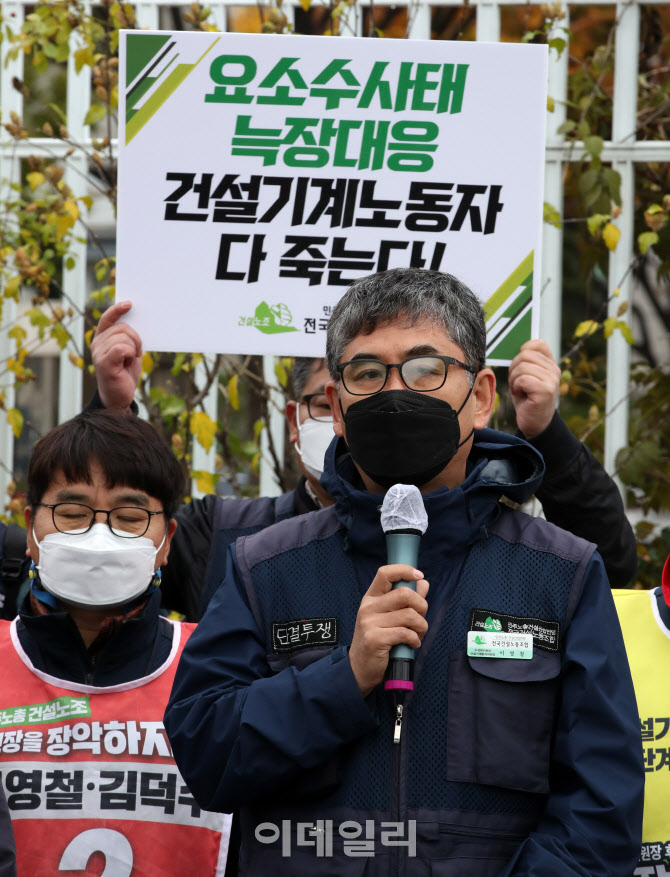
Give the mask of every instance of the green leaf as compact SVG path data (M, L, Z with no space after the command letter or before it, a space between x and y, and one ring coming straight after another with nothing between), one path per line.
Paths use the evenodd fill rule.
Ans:
M26 312L26 316L29 318L31 325L44 329L50 327L51 321L49 317L38 307L31 307Z
M77 74L81 71L84 65L88 65L92 67L94 64L93 46L88 45L74 52L75 63L75 67Z
M181 353L176 354L173 365L171 369L171 374L176 377L180 374L183 369L186 358L186 353Z
M560 213L555 207L547 202L544 202L543 207L543 221L557 228L562 228L562 223Z
M22 342L26 339L27 333L25 329L16 323L7 333L8 336L16 341L17 348L21 346Z
M643 232L638 237L638 244L641 254L645 255L650 246L654 246L658 241L658 234L654 232Z
M617 324L617 320L616 317L609 317L604 321L603 326L603 332L605 339L609 338L612 334Z
M60 322L51 328L50 336L54 338L58 344L61 350L65 349L70 339L70 335Z
M567 40L557 37L548 40L547 44L550 49L554 49L557 53L557 56L560 57L562 53L565 49L567 45Z
M611 168L607 167L602 170L602 176L608 189L611 198L617 205L621 206L621 197L620 193L621 181L621 175L616 171Z
M587 218L587 226L590 234L595 237L596 234L609 219L609 215L605 214L595 214Z
M620 320L616 322L616 326L621 332L624 338L631 347L634 343L634 339L629 325L624 321Z
M84 125L92 125L104 118L106 114L106 106L99 104L92 104L88 111L84 120Z
M558 131L559 134L569 134L573 133L576 127L577 123L573 120L567 120L559 126Z
M21 275L16 275L5 282L4 285L3 298L13 298L18 301L19 293L20 287L21 289L23 279Z
M67 118L64 112L61 107L54 103L49 103L47 106L58 118L63 124L67 124Z
M598 186L599 178L599 171L592 168L589 168L578 177L578 188L583 197L587 195L591 191Z
M580 121L577 127L577 132L578 136L584 140L590 135L591 129L588 120L584 119Z
M156 392L152 389L149 396L157 399L162 415L167 418L178 416L184 411L184 400L180 397L173 394L168 394L163 391Z

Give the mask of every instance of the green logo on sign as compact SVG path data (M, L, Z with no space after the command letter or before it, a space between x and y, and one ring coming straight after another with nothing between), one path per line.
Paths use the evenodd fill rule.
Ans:
M502 626L501 622L497 619L492 619L490 615L486 620L484 626L486 630L498 631L498 632L502 631Z
M479 645L486 645L486 641L482 636L478 635L474 637L474 642Z
M89 700L88 696L83 695L78 697L61 696L48 702L38 704L21 706L0 710L0 728L8 727L13 725L36 724L47 723L74 717L87 717L91 715Z
M264 301L257 306L253 317L239 317L238 326L253 326L265 334L274 334L299 331L296 327L292 325L293 319L290 309L283 303L269 305Z

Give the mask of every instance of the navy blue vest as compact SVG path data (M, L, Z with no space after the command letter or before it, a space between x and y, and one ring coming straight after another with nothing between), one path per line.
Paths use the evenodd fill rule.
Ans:
M217 501L214 514L212 542L200 604L200 617L203 615L211 599L225 576L228 550L238 537L254 534L273 524L295 515L295 499L296 491L292 490L277 497L268 498L264 497L251 499L230 501Z
M449 582L439 592L440 602L429 611L429 630L417 655L414 692L404 698L401 743L392 743L398 703L380 685L366 701L380 723L375 731L353 744L318 771L309 771L280 799L242 812L243 842L240 874L361 875L361 860L344 856L338 840L329 863L315 857L314 848L302 848L282 859L280 844L257 844L253 831L260 822L333 820L335 826L345 820L374 820L376 833L383 822L416 821L417 857L408 861L402 848L379 847L366 864L365 877L398 873L421 874L493 877L535 826L549 788L549 768L561 664L561 645L579 597L583 576L595 547L570 534L502 505L497 519L476 542L446 562L452 569L422 569L430 583ZM372 577L362 560L348 552L346 533L332 508L293 519L237 543L237 560L254 616L265 637L270 671L303 666L351 644L358 607ZM546 622L557 632L557 641L534 646L532 660L469 658L465 647L474 609L524 620L531 624ZM273 622L336 617L338 644L274 651Z

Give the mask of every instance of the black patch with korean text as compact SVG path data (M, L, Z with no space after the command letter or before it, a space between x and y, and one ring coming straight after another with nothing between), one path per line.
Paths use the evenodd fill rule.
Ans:
M336 645L338 641L338 620L334 617L322 617L318 618L303 619L272 623L272 635L274 651L278 653L303 648L325 645Z
M515 616L484 609L473 609L471 614L470 625L469 629L474 631L481 630L519 634L533 634L533 646L555 652L559 650L560 636L560 625L559 621L554 621L532 617Z

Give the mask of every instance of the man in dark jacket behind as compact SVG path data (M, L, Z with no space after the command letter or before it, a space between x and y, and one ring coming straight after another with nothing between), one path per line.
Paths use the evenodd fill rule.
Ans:
M338 440L329 447L322 484L336 501L333 507L286 521L236 543L229 556L227 577L182 655L165 720L177 761L201 807L242 811L242 875L413 875L629 877L639 854L644 777L637 712L621 634L603 564L593 545L500 503L501 495L521 503L535 492L545 470L540 455L522 439L485 429L493 405L495 378L484 366L485 332L482 310L474 295L452 276L416 269L397 269L354 282L334 310L328 329L329 396ZM385 491L396 482L419 486L428 518L416 565L388 564L379 512ZM412 684L383 686L391 646L400 643L417 650ZM416 590L393 584L414 581Z

